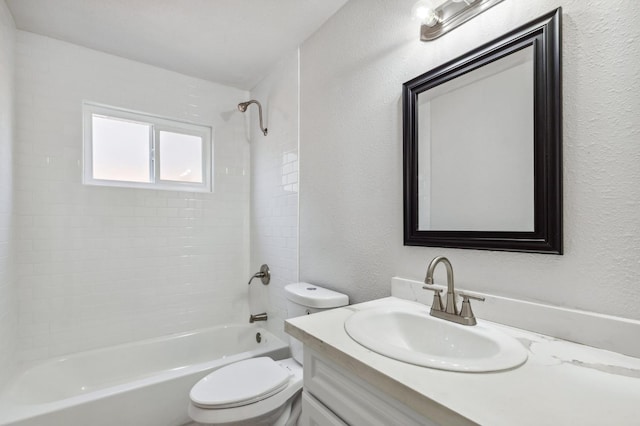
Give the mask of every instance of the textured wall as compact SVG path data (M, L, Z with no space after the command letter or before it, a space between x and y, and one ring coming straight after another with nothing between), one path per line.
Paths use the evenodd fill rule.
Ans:
M272 273L271 283L266 287L255 279L249 290L249 299L252 313L269 312L268 328L284 338L283 320L286 316L284 285L297 281L298 275L298 67L298 50L284 58L273 68L265 79L251 91L251 98L259 100L263 104L268 134L266 138L258 129L258 116L256 107L251 108L251 272L258 271L261 264L268 263Z
M0 390L10 373L17 342L17 300L13 276L11 243L12 237L13 196L12 183L12 157L14 142L14 52L15 26L11 15L4 2L0 2Z
M249 233L249 152L243 115L236 110L237 103L246 99L249 93L32 34L18 31L16 51L17 93L16 204L17 235L16 252L20 330L20 358L24 361L232 321L247 321L246 283ZM81 184L82 125L81 104L83 99L208 125L214 128L214 193L200 193L87 186Z
M565 256L448 249L405 247L402 241L402 173L401 84L412 78L559 6L557 0L507 0L434 42L423 43L418 40L418 24L408 16L414 1L351 0L301 47L301 110L300 277L348 292L356 302L388 295L391 275L423 280L428 260L443 253L453 262L458 287L640 319L640 184L639 112L640 108L640 3L633 0L597 1L568 0L560 2L563 10L564 160Z

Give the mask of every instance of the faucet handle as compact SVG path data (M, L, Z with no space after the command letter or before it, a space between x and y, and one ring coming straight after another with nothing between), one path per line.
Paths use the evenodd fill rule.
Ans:
M262 264L264 265L261 265L260 271L254 274L250 279L248 283L248 285L250 285L253 279L256 278L260 278L263 285L268 285L271 277L270 270L267 264Z
M475 325L477 322L474 314L471 308L471 305L469 299L479 300L480 301L484 301L485 299L484 297L476 296L471 295L460 292L459 295L463 298L462 307L460 312L460 316L469 320L469 325Z
M481 301L485 301L485 299L484 297L472 295L464 292L462 292L461 291L457 294L463 298L463 303L466 299L467 301L470 299Z
M434 292L434 296L431 308L432 311L441 311L443 310L443 306L440 294L441 293L443 292L443 289L437 288L426 285L422 287L422 288L426 290L429 290Z

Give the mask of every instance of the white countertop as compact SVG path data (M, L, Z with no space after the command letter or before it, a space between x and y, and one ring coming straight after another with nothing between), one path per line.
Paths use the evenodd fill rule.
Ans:
M640 359L557 339L551 337L493 323L488 323L516 338L528 349L528 360L524 365L513 370L488 373L465 373L442 371L408 364L382 356L354 342L344 330L344 321L356 311L381 306L418 303L393 297L381 299L287 320L285 331L337 364L349 369L366 381L427 417L444 424L523 425L640 425Z

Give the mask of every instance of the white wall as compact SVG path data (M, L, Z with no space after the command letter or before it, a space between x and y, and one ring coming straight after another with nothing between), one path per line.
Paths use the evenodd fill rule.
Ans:
M436 255L446 255L453 262L458 287L640 319L640 166L640 115L640 43L640 3L633 0L569 0L505 1L436 41L425 43L418 41L419 25L408 16L415 0L351 0L301 47L300 279L318 282L349 293L356 302L388 295L392 275L423 280L428 261ZM563 7L564 164L564 218L565 252L564 256L402 246L402 173L401 84L412 78L559 6Z
M257 278L250 286L250 299L251 313L269 312L268 329L286 339L283 329L286 312L284 286L298 280L298 90L298 50L284 57L271 71L266 78L251 91L251 98L262 102L269 135L263 136L258 127L258 115L256 106L250 106L251 120L251 273L258 271L262 263L269 264L272 275L270 284L264 287Z
M12 263L12 212L13 208L12 171L12 160L14 141L14 52L15 26L11 15L4 1L0 5L0 349L0 389L8 377L12 368L17 342L17 302Z
M231 321L247 321L246 286L249 232L249 149L243 115L236 110L237 103L246 99L249 93L29 33L17 32L17 138L16 161L17 278L19 290L20 360L26 361ZM214 192L210 194L85 186L81 185L82 127L81 101L87 100L209 125L214 127Z

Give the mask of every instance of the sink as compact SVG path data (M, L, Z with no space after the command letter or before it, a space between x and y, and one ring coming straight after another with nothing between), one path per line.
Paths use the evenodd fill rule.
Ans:
M429 307L411 302L400 305L367 309L357 312L348 318L345 324L345 330L352 339L361 345L377 353L396 360L420 366L443 370L463 372L489 372L510 369L521 365L527 360L527 352L523 345L514 338L480 320L476 326L465 326L430 316Z

